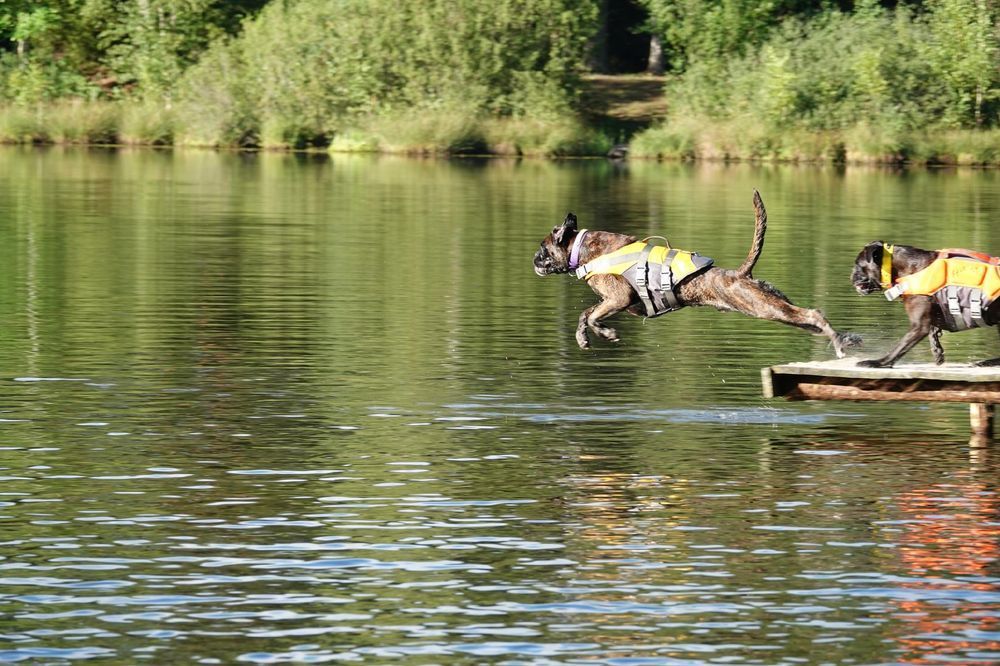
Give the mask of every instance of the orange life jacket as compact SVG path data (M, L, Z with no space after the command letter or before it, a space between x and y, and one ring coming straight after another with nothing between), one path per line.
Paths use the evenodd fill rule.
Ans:
M947 330L955 331L988 325L982 315L1000 293L1000 258L962 249L940 250L938 256L926 269L896 279L892 287L886 290L885 295L889 301L902 296L925 295L934 297L941 309Z

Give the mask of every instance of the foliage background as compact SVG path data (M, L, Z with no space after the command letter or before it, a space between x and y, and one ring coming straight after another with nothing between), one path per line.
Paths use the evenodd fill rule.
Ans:
M629 2L645 11L646 23L636 28L662 41L667 65L670 114L664 123L633 138L633 154L839 159L865 155L891 159L972 150L975 162L1000 159L1000 142L988 131L1000 125L1000 0L528 0L39 0L0 1L0 138L10 141L97 141L275 147L565 154L601 154L612 140L587 124L580 103L581 80L613 3Z

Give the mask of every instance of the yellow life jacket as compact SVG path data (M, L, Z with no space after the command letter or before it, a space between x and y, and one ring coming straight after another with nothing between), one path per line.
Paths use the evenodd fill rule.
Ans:
M988 325L982 315L1000 293L1000 259L961 250L940 251L938 258L921 271L895 279L894 285L885 292L887 300L894 300L900 296L925 295L934 297L941 309L946 329L954 331Z
M683 307L676 295L677 286L686 278L710 267L713 263L712 259L698 254L669 247L665 240L654 237L632 243L610 253L602 255L579 267L576 271L577 278L588 280L595 275L604 274L620 275L628 281L645 306L647 316L654 317ZM664 244L657 244L653 240L662 240Z

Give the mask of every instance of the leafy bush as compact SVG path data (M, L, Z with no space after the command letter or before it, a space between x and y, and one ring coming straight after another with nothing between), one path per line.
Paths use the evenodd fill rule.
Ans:
M928 131L996 125L1000 87L997 26L985 0L928 0L926 13L916 15L904 6L890 12L871 0L864 0L852 14L831 11L810 19L792 18L774 30L758 49L734 59L704 58L696 61L667 88L673 111L666 125L636 138L637 151L658 154L694 153L772 159L856 159L890 161L934 159L920 138ZM698 119L689 123L683 136L677 132L683 119ZM991 151L981 147L977 156Z
M498 115L551 114L568 109L577 84L576 77L596 15L595 0L344 0L334 3L316 0L269 4L237 40L213 47L202 61L188 72L181 84L182 116L194 125L187 134L207 143L230 143L265 138L269 144L284 145L325 141L369 116L403 117L417 111L462 108L468 112ZM199 127L209 115L211 127Z
M978 28L978 36L960 42L944 37L957 30L946 21L947 13L935 9L943 5L959 4L985 6L980 0L935 0L928 15L914 16L905 7L889 12L869 3L851 15L833 11L811 21L789 20L776 30L759 50L725 64L712 60L696 62L670 91L678 115L705 115L716 119L746 116L767 127L796 126L816 130L847 128L862 119L884 127L893 126L903 130L927 127L975 126L987 111L987 101L995 99L1000 81L996 48L985 48L985 42L996 43L996 29L991 23ZM975 26L965 26L968 33L976 32Z

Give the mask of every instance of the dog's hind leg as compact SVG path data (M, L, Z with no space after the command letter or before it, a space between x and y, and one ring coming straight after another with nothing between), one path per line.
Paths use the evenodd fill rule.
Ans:
M857 334L837 332L821 312L817 310L796 306L789 301L774 308L776 316L768 316L762 317L804 329L816 335L826 336L832 343L837 358L844 358L846 355L845 348L861 345L861 338Z
M861 337L851 333L839 333L835 330L822 313L817 310L796 306L783 294L767 282L752 280L733 283L728 292L729 303L722 303L729 309L735 309L749 316L778 322L804 329L816 335L823 335L830 339L838 359L846 356L845 348L861 345Z
M945 354L940 340L943 332L941 328L934 326L932 326L929 337L932 352L935 364L940 365L945 362ZM1000 361L1000 359L995 360Z

